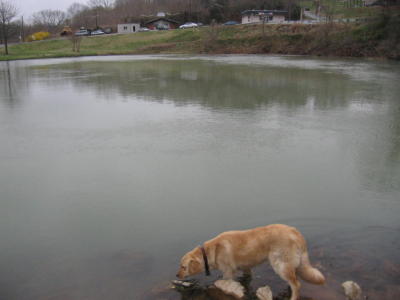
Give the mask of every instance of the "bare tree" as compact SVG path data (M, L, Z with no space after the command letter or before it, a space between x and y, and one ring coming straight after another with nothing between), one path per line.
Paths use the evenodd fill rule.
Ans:
M216 24L215 20L212 20L210 25L207 29L205 37L205 39L203 39L204 43L204 49L206 52L214 50L217 41L219 37L221 27Z
M330 0L325 2L322 8L325 13L326 17L326 21L328 22L332 22L336 12L337 8L337 0Z
M74 2L69 6L67 10L67 14L68 18L73 18L85 10L88 9L88 6L85 5L77 2Z
M80 50L80 45L82 38L83 37L79 36L72 35L70 38L72 45L72 51L74 52L78 52L79 54Z
M92 8L104 8L108 9L113 7L114 5L114 0L89 0L88 2L88 6Z
M10 2L6 0L0 0L0 22L2 29L2 33L4 41L5 49L5 54L8 55L8 38L9 34L10 22L17 14L17 8Z
M57 28L62 25L63 25L66 19L66 15L63 11L59 10L52 10L46 9L48 10L43 10L33 14L33 24L41 26L46 27L47 30L50 31Z
M87 27L88 26L88 22L90 18L89 15L90 8L86 5L80 3L74 2L76 3L71 4L67 10L67 15L69 19L70 23L72 27L79 27L83 26Z

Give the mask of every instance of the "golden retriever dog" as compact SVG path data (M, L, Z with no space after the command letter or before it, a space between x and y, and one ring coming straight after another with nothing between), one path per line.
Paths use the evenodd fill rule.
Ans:
M315 284L325 284L325 279L321 272L311 266L308 255L306 242L303 236L296 228L281 224L274 224L266 226L242 231L231 231L225 232L197 247L183 256L180 263L180 268L177 274L178 278L183 279L188 276L194 275L210 269L219 270L223 273L223 279L233 279L237 271L242 271L246 274L252 275L250 269L268 260L276 273L289 284L292 292L291 300L298 300L299 296L300 283L298 277L308 282Z

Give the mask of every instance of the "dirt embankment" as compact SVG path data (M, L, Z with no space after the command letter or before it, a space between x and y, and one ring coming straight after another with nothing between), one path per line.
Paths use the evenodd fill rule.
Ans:
M400 59L400 16L394 17L382 17L372 22L361 24L343 24L333 23L314 25L293 24L293 25L284 24L280 25L266 25L262 31L262 25L251 25L238 31L229 37L226 37L226 30L222 29L214 29L214 33L210 30L206 32L202 41L203 45L203 51L209 53L260 53L306 55L329 56L362 57L381 57L393 59Z

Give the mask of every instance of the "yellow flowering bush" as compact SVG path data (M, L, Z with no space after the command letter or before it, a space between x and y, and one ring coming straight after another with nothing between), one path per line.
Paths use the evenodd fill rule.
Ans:
M28 41L38 41L46 39L50 37L50 33L48 32L37 32L28 37Z

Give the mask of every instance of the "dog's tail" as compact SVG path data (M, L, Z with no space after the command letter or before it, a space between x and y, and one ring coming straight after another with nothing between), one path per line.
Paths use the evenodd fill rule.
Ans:
M325 283L325 278L321 272L317 269L311 266L308 255L307 251L302 254L300 266L296 270L298 275L304 280L310 283L321 285Z

